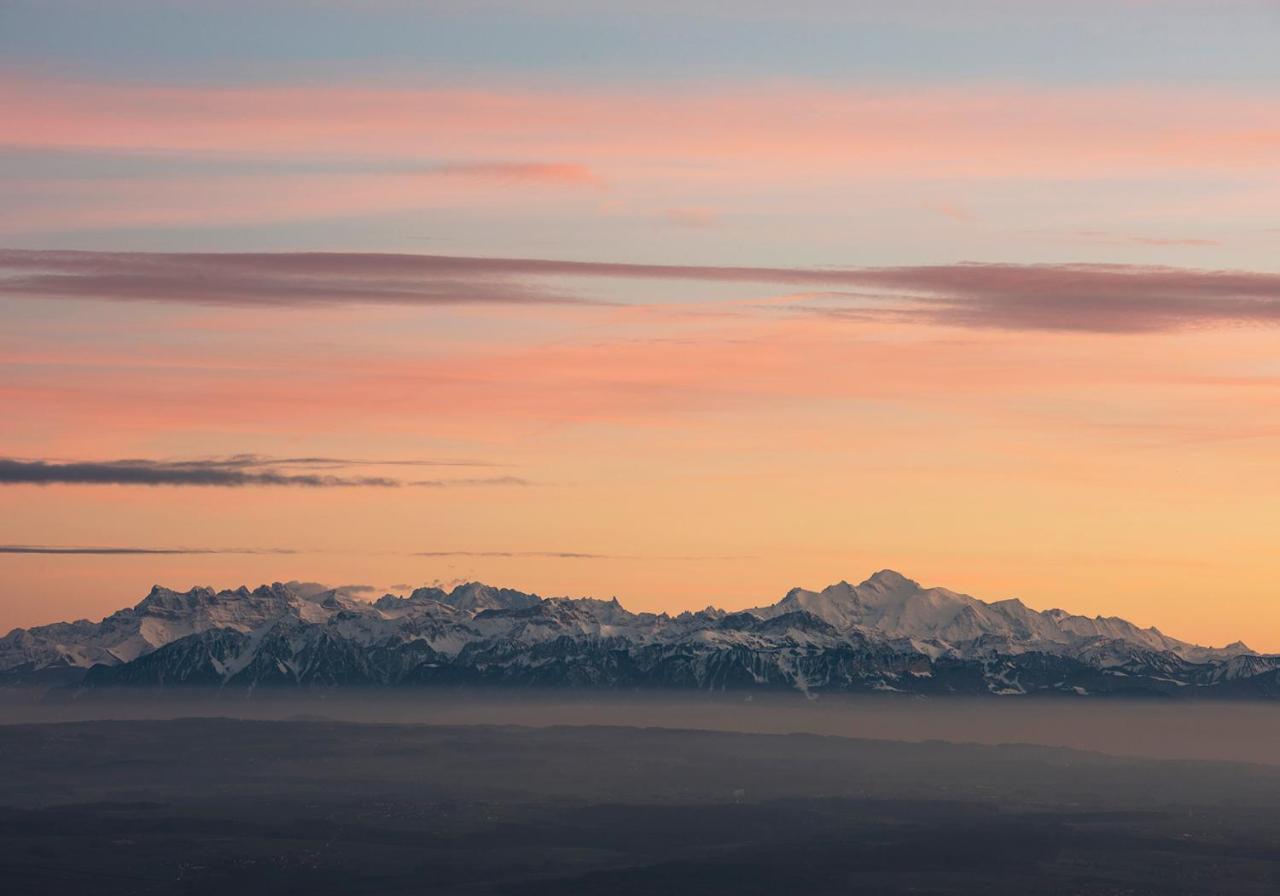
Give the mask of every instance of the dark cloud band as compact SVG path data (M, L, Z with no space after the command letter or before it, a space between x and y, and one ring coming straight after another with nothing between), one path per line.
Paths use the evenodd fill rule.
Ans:
M0 297L164 302L237 306L310 307L358 303L416 305L585 303L582 297L542 283L540 279L611 278L792 285L833 290L856 289L874 295L874 301L854 308L808 310L834 317L879 317L967 327L1104 332L1143 332L1209 324L1280 322L1280 273L1093 264L960 264L864 268L802 268L660 265L529 259L359 253L124 253L0 250Z
M112 547L45 546L38 545L0 545L0 554L40 555L188 555L233 554L292 554L297 552L287 549L216 549L188 548Z
M0 458L0 484L239 487L260 486L289 486L310 488L357 487L392 488L407 486L432 488L529 485L528 481L516 476L482 477L404 481L395 478L291 472L290 467L315 465L342 468L351 463L331 458L295 458L273 459L255 455L238 455L230 458L171 461L138 459L57 462Z
M56 463L0 459L0 484L71 484L205 486L217 487L270 486L335 487L343 486L394 487L401 484L397 480L378 477L348 477L308 474L288 474L269 469L249 469L214 461L169 462L142 460Z

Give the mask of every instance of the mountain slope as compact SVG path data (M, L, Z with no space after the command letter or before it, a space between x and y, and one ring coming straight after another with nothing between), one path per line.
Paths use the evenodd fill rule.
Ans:
M1001 644L1008 650L1071 648L1087 643L1117 641L1151 650L1171 652L1189 661L1223 660L1252 651L1240 643L1221 649L1204 648L1165 636L1154 628L1142 629L1122 619L1078 616L1056 609L1037 613L1015 598L991 603L941 588L926 588L892 570L881 570L857 586L842 581L819 592L793 589L779 603L749 611L764 618L797 610L810 612L842 630L856 630L888 639L907 639L959 645L981 641L988 645Z
M0 641L0 679L15 682L47 677L77 682L81 687L198 685L236 688L482 684L591 687L788 688L809 692L865 690L1012 695L1037 693L1274 696L1280 659L1256 654L1240 643L1223 648L1202 648L1116 618L1076 616L1061 610L1033 611L1016 599L990 603L941 588L928 588L886 569L855 586L843 581L817 592L795 588L775 604L733 614L712 608L679 615L632 613L613 600L550 598L470 582L450 590L423 587L404 597L387 594L371 604L338 590L296 582L218 592L202 587L181 593L157 587L137 605L94 623L83 620L11 632Z

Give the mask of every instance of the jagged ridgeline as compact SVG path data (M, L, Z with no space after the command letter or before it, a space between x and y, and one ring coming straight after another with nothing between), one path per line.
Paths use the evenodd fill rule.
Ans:
M1034 611L1015 599L989 603L941 588L928 588L887 569L854 586L842 581L819 592L795 589L774 605L733 613L712 608L676 615L627 612L616 600L549 598L469 582L453 589L425 588L368 602L341 590L297 582L219 592L200 587L181 593L157 587L137 605L94 623L86 620L15 630L0 640L0 682L68 685L82 688L207 686L237 689L283 687L488 685L598 688L791 689L812 693L878 690L926 694L1166 695L1212 697L1274 697L1280 694L1280 657L1259 655L1241 643L1206 649L1115 618L1076 616L1061 610Z

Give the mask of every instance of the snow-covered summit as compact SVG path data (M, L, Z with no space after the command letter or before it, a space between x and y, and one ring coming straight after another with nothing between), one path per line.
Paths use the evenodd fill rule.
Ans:
M1251 652L1241 641L1224 648L1207 648L1170 638L1153 627L1144 629L1117 617L1084 617L1060 610L1034 611L1015 598L988 602L943 588L927 588L895 571L885 569L855 586L843 581L816 592L796 587L777 603L749 611L764 618L801 610L814 614L842 631L856 631L876 638L937 642L944 647L963 652L964 646L981 641L989 649L993 643L1003 643L1011 650L1044 649L1058 651L1100 641L1119 641L1158 651L1168 651L1188 660L1224 659Z
M157 586L137 604L94 623L86 620L15 630L0 640L0 676L21 679L47 670L81 674L89 684L178 682L214 684L505 682L718 687L757 686L963 691L983 682L993 694L1136 688L1227 687L1280 675L1280 659L1255 655L1241 642L1218 649L1192 645L1114 617L1085 617L1058 610L1035 611L1016 599L988 602L943 588L927 587L892 570L882 570L856 585L842 581L817 591L794 588L775 604L733 613L714 608L674 615L630 612L615 599L550 598L470 581L447 590L431 586L366 602L355 589L291 582L220 591L198 586L182 593Z

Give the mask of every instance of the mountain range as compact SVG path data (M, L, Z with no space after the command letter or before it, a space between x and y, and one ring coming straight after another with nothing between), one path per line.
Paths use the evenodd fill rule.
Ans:
M1016 599L987 602L942 588L926 588L898 573L883 569L856 586L843 581L818 591L795 588L774 604L738 612L631 613L614 600L551 598L477 583L416 589L406 597L388 594L370 603L347 590L297 582L221 591L198 587L182 593L157 586L139 603L96 622L84 620L14 630L0 640L0 682L90 690L124 686L150 688L203 686L237 690L283 687L494 685L631 689L672 688L715 690L770 688L808 692L882 691L932 694L1280 697L1280 656L1258 654L1239 642L1218 649L1194 645L1114 617L1085 617L1057 609L1035 611Z

